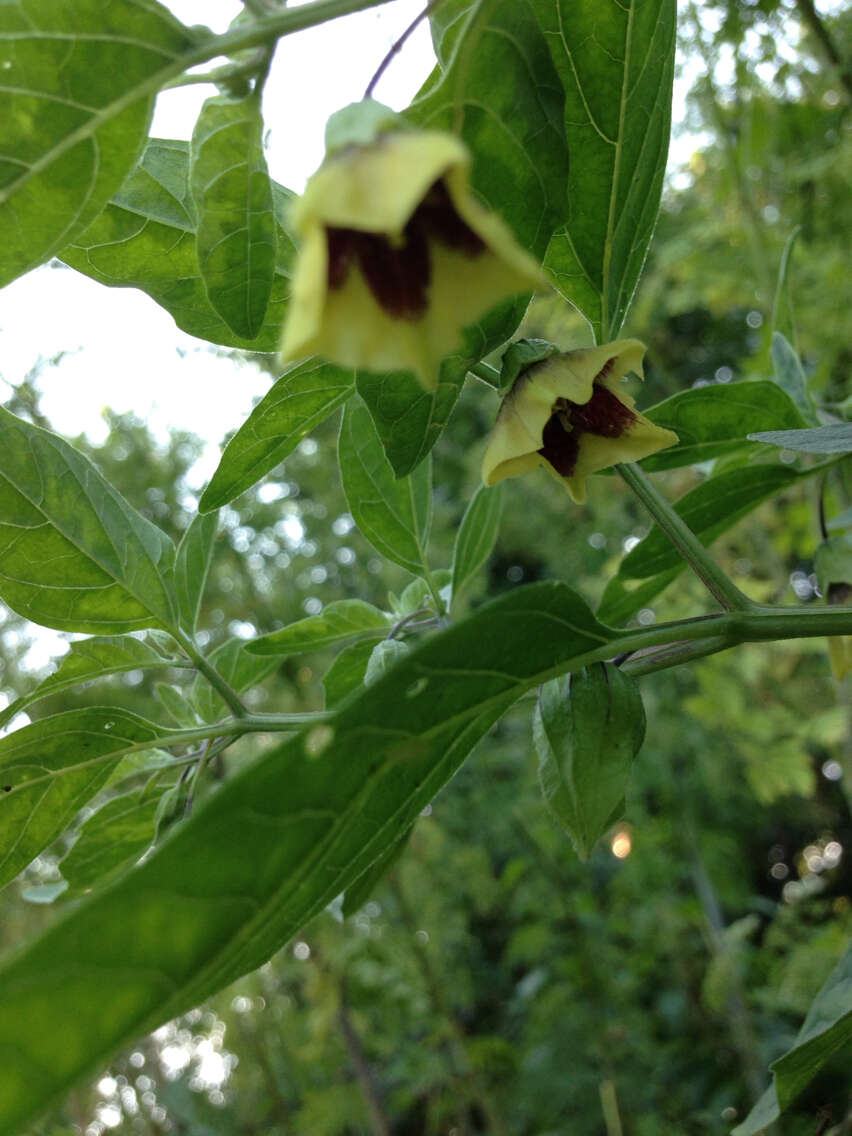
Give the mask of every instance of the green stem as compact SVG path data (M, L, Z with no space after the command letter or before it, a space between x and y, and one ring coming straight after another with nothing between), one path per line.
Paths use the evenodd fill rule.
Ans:
M591 653L583 659L583 664L612 658L613 647L630 656L623 664L623 669L635 677L743 644L789 639L826 637L852 634L852 607L776 607L753 604L750 610L716 614L660 624L650 628L627 631L616 641ZM553 677L562 671L554 668Z
M439 618L446 614L445 606L439 590L431 572L424 562L422 566L423 568L423 577L428 587L435 606L435 612Z
M621 669L635 678L674 666L678 666L721 651L732 645L724 636L715 636L708 639L695 642L683 641L658 649L633 654L621 665Z
M500 385L501 372L496 368L484 362L480 362L469 367L469 372L493 388L499 391Z
M232 713L238 718L244 718L248 715L248 711L236 692L212 664L210 664L198 650L190 637L176 629L171 632L173 636L190 659L197 670L219 694Z
M258 19L254 24L233 29L211 40L205 40L184 58L184 68L201 64L220 55L229 55L249 47L264 45L284 36L343 16L391 2L391 0L313 0L312 3L270 14Z
M671 505L659 492L650 479L637 464L617 464L616 470L636 495L674 546L724 609L732 611L751 611L754 605L733 583L710 555L699 539L684 522Z

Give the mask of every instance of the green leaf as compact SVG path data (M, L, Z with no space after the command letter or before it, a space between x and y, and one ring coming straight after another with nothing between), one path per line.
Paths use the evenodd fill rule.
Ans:
M205 800L148 857L113 886L80 902L65 918L0 966L0 1134L15 1136L45 1107L112 1051L198 1003L239 976L260 966L314 915L353 884L406 832L474 745L513 701L536 684L619 648L576 593L558 582L516 589L425 642L381 680L349 701L332 720L265 752Z
M676 0L631 0L627 3L578 3L574 0L530 0L546 37L564 92L564 130L571 161L566 187L570 210L547 251L545 264L561 293L587 317L599 343L618 336L644 262L658 212L669 142L676 21Z
M498 535L502 506L501 486L492 488L480 487L469 504L456 537L453 557L452 578L452 597L457 597L464 586L488 558Z
M229 639L209 654L208 660L236 693L242 693L259 683L278 667L278 657L265 657L249 654L245 640ZM220 720L225 713L231 712L219 695L199 673L194 680L191 697L193 703L204 721L213 722Z
M813 426L817 423L814 407L807 389L807 380L798 354L783 334L774 330L771 342L771 351L774 381L785 391L797 407L805 421Z
M465 332L463 344L459 354L443 361L437 390L427 392L410 372L377 373L362 371L357 372L357 390L369 408L389 461L396 477L406 476L426 458L443 431L459 397L468 369L508 339L521 321L527 301L524 297L501 305Z
M185 665L182 660L172 655L152 636L141 639L128 636L94 637L71 643L69 652L60 662L55 672L49 676L32 691L13 702L0 712L0 729L23 710L37 701L81 683L115 674L141 669Z
M9 882L65 830L78 811L102 786L124 753L154 745L171 732L119 708L96 707L62 713L25 726L0 740L0 888Z
M425 565L425 550L431 519L431 461L424 462L408 477L397 481L383 450L369 411L361 398L353 398L346 404L340 433L338 455L343 487L352 516L365 538L384 556L412 572L419 573Z
M425 608L434 612L435 602L429 583L424 577L418 576L405 587L399 597L389 596L394 614L399 620ZM431 574L431 579L434 586L438 588L440 597L448 607L452 596L451 588L452 572L447 569L436 569Z
M193 706L188 697L183 691L172 685L164 682L158 682L155 687L156 696L170 717L179 727L190 728L199 725Z
M246 650L250 655L267 655L282 656L316 650L334 643L366 636L374 637L386 634L390 624L389 615L361 599L348 599L328 603L320 614L308 617L247 643Z
M681 392L643 412L655 425L675 431L680 443L642 460L642 467L650 471L663 470L705 461L745 449L756 449L749 445L747 430L785 430L802 425L802 417L786 393L769 380L711 385Z
M852 1040L852 943L812 1003L793 1047L773 1064L774 1080L747 1117L733 1132L731 1136L754 1136L774 1123L785 1108L804 1090L834 1053Z
M277 227L277 259L273 286L263 326L256 338L247 339L234 333L209 302L196 252L196 219L188 184L189 144L182 141L150 140L137 166L111 202L91 226L60 252L61 260L105 286L140 288L170 313L178 327L192 335L220 345L272 352L277 349L289 288L289 266L296 250L282 222L291 193L279 185L271 183Z
M191 634L195 631L202 599L212 558L212 550L218 527L218 514L213 512L206 515L196 514L181 539L177 549L175 568L175 585L182 622Z
M138 860L154 841L156 813L163 790L175 784L181 772L180 768L170 771L153 785L149 783L112 799L90 816L82 826L78 838L58 866L69 886L69 896L75 896L95 886L102 886Z
M346 917L356 914L368 900L378 884L401 857L407 847L414 829L414 825L402 833L350 888L345 891L342 907L342 914Z
M599 663L548 682L542 687L533 723L533 733L539 760L539 774L543 795L554 816L567 831L580 858L587 861L597 840L623 815L626 789L633 761L643 743L646 717L636 682L610 663Z
M731 469L710 478L683 496L674 506L675 510L706 546L764 501L784 491L809 473L780 465L760 465ZM655 526L622 560L618 574L624 578L643 579L685 564L660 528Z
M828 538L819 544L814 557L814 567L820 592L826 597L831 599L830 593L833 588L852 589L852 532L847 532L835 537Z
M173 570L174 547L166 535L136 512L100 475L90 461L56 435L19 419L0 407L0 597L16 612L42 625L68 631L118 633L154 626L173 626L176 614L170 579Z
M338 655L322 679L326 697L326 706L330 709L335 708L348 696L362 685L368 663L374 647L374 640L368 639L344 648Z
M447 44L438 46L444 70L434 75L405 115L422 127L451 129L467 142L473 155L472 182L478 194L507 221L520 242L539 258L543 256L551 234L568 216L569 155L563 128L564 94L544 36L538 23L533 0L491 0L471 5L466 13L458 12L459 4L437 20L456 20L456 29Z
M375 683L410 653L411 647L406 643L397 639L383 639L375 645L371 653L364 676L364 685L369 686Z
M257 482L289 455L301 440L350 396L354 388L353 373L313 358L288 370L272 387L226 446L219 465L202 496L199 508L205 512L230 502Z
M852 945L850 943L843 957L828 978L811 1005L793 1048L773 1063L771 1067L775 1075L775 1085L780 1107L784 1110L802 1092L834 1052L852 1040Z
M198 261L210 303L235 334L246 339L255 339L261 331L272 289L276 259L276 230L270 181L263 150L263 123L258 95L237 99L221 94L204 102L192 136L190 184L198 218L196 237Z
M62 0L25 0L0 5L0 164L0 287L46 260L94 220L130 172L147 134L159 74L191 47L190 32L154 0L139 5L135 0L77 0L70 6Z
M769 444L797 452L823 454L839 454L852 452L852 423L839 422L808 429L775 430L748 434L750 440Z

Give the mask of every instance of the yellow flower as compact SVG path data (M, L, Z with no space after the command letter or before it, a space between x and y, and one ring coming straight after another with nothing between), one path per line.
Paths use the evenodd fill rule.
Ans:
M622 378L631 370L642 377L642 359L646 348L639 341L627 339L591 348L585 348L551 356L523 371L504 400L483 462L483 479L490 486L505 478L521 475L543 464L564 482L576 503L585 501L587 476L618 463L635 461L678 442L676 433L656 426L634 409L635 401L620 388Z
M346 145L328 158L309 182L290 219L301 241L280 352L286 362L316 353L342 366L375 370L411 370L430 390L437 384L441 360L461 350L463 332L502 300L545 284L535 260L519 246L503 221L474 200L469 187L470 154L454 134L400 128L395 124L369 141Z

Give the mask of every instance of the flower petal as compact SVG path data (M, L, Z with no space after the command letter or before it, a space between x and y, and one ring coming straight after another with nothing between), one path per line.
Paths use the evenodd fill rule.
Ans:
M468 166L469 155L463 143L452 134L435 131L397 131L384 134L374 144L344 150L327 160L308 182L304 193L292 210L292 221L297 233L302 234L314 221L332 227L357 229L361 231L399 235L432 184L455 166Z
M642 358L646 349L640 341L628 339L549 357L523 371L504 400L483 461L483 480L490 486L505 478L520 475L543 464L566 485L575 502L585 501L587 476L618 463L638 460L677 442L677 435L655 425L634 409L635 402L622 388L621 380L629 370L642 374ZM598 426L596 419L604 408L594 402L595 390L603 387L629 411L623 420L612 414ZM560 400L578 407L589 407L585 415L576 410L576 432L563 433L554 413ZM546 444L556 446L548 452L549 461L542 456L547 425L559 435ZM561 475L551 462L560 467L559 454L565 459L561 464L571 474ZM572 411L567 407L566 416L570 422ZM605 431L618 436L603 436Z
M571 476L563 479L573 499L578 503L586 502L586 479L592 474L620 463L637 461L678 442L678 437L674 432L657 426L644 416L633 409L634 420L628 430L618 438L608 438L586 432L580 438L575 469ZM632 409L635 404L633 399L624 393L613 391L621 402ZM607 388L613 389L608 382Z
M304 242L292 282L291 301L281 346L285 363L316 353L340 365L377 371L411 370L428 390L437 386L442 360L463 350L464 333L500 302L546 283L537 264L515 241L508 227L474 200L468 187L469 152L455 135L432 131L390 130L368 145L347 147L329 158L308 184L304 196L294 208L293 221Z

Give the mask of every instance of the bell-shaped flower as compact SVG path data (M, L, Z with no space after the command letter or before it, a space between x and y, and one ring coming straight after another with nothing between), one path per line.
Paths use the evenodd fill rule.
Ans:
M537 263L516 241L505 222L474 199L469 184L470 153L458 137L445 132L413 130L395 123L367 140L337 147L311 179L290 217L302 245L293 280L281 351L286 362L316 353L339 365L372 370L412 370L427 389L436 386L442 360L463 348L463 332L502 300L545 285Z
M678 442L677 434L657 426L636 410L634 399L622 389L622 380L630 370L642 377L642 359L646 348L638 340L625 340L550 356L522 371L504 400L483 462L483 479L490 486L506 478L524 474L543 464L564 482L576 503L586 501L586 479L594 473L622 462L636 461Z

